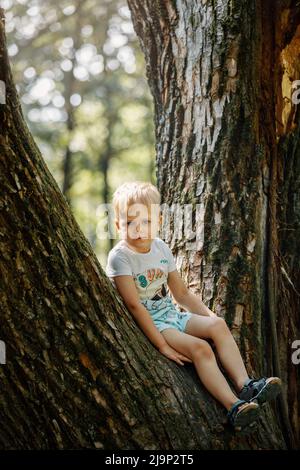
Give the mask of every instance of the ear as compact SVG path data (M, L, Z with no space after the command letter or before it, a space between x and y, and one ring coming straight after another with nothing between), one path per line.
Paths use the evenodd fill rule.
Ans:
M120 227L119 228L119 223L118 219L115 219L115 224L118 231L119 231Z

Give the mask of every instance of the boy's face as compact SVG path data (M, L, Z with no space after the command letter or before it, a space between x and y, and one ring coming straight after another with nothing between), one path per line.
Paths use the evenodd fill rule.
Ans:
M139 251L139 247L142 251L149 248L159 229L161 222L161 216L158 204L154 204L150 207L142 204L137 203L128 207L126 216L121 213L119 220L115 221L117 229L120 233L122 239L126 239L127 242Z

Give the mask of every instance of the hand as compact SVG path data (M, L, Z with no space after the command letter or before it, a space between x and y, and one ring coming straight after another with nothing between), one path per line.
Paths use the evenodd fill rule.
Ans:
M192 364L192 360L180 353L171 347L167 344L166 344L159 348L159 350L160 352L167 357L172 360L176 362L180 365L184 365L184 362L181 361L191 362Z

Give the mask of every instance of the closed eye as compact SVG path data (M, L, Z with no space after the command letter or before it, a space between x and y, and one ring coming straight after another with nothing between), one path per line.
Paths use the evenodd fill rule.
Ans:
M142 223L145 225L151 222L151 221L147 219L143 219L145 220L142 220ZM128 224L126 225L129 225L133 222L135 221L131 221L126 223Z

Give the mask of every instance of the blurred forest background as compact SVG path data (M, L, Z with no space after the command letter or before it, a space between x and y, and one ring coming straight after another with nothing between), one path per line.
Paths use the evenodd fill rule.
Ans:
M112 193L117 186L127 180L139 179L156 183L153 110L152 100L146 79L144 58L140 49L138 39L133 29L130 13L126 0L0 0L1 7L5 10L8 50L16 86L20 97L25 118L49 168L70 205L72 211L83 232L91 244L101 264L105 267L108 250L119 240L114 229L115 239L103 238L103 229L107 232L106 219L102 203L111 202Z

